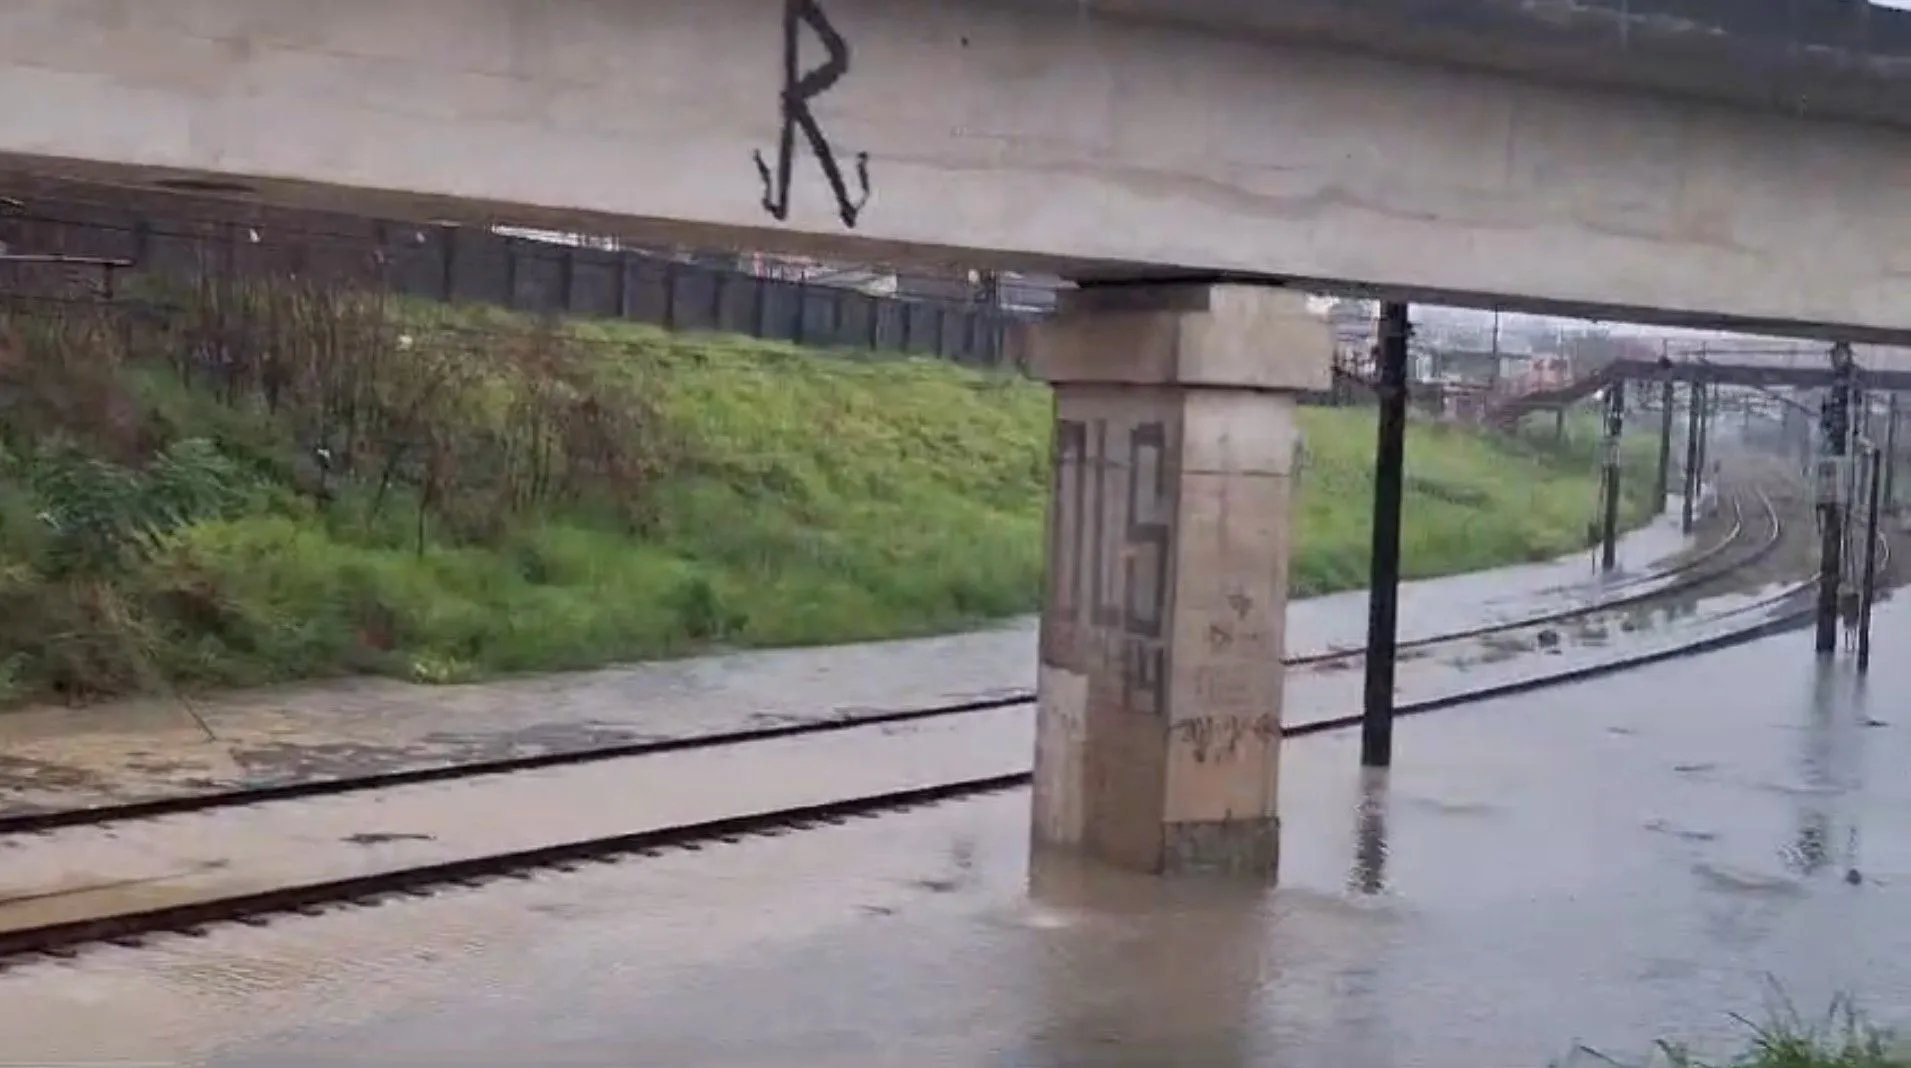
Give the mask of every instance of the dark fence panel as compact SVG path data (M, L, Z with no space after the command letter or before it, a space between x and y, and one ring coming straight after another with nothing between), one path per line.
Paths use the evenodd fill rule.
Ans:
M508 244L494 235L457 228L452 230L453 250L449 266L453 283L449 291L449 300L505 304L512 287L511 251ZM440 289L440 299L445 299L445 291Z
M671 295L674 311L673 328L681 330L715 330L720 328L718 276L708 269L689 265L680 265L673 273L673 287Z
M647 254L545 242L453 225L420 225L335 214L115 192L68 198L36 189L15 192L23 207L0 213L0 238L9 257L56 257L126 264L116 269L175 275L288 273L372 285L417 298L495 304L526 311L627 319L675 330L718 330L804 344L932 354L986 367L1013 362L1004 340L1021 316L957 299L914 299L873 295L852 289L758 277L746 272Z
M919 303L904 304L904 326L902 348L907 352L935 352L940 338L939 309L932 305Z
M575 255L569 306L573 314L604 318L623 318L619 303L621 260L615 252L583 248Z
M560 256L542 249L536 249L515 242L508 246L511 286L505 303L510 307L536 313L554 313L563 311Z
M842 290L831 288L805 285L800 292L797 321L801 332L799 339L811 344L830 344L834 342L836 323L836 307L835 298Z
M718 328L727 332L756 335L761 331L761 309L762 297L760 287L750 284L742 284L741 280L721 273L715 273L720 285Z
M838 346L873 348L877 345L876 331L878 320L878 301L870 295L854 291L844 291L840 296L839 316L833 342Z
M970 329L972 325L972 317L958 314L953 315L943 314L941 320L937 353L954 359L965 360L972 357Z
M905 348L906 338L907 304L895 301L880 301L875 307L876 323L874 347L887 350L900 351Z
M801 288L798 284L775 280L760 280L756 287L759 293L760 309L757 327L753 332L759 336L789 341L800 341Z
M627 263L625 317L661 325L667 328L675 328L674 307L671 297L674 287L675 264L651 258L625 255Z

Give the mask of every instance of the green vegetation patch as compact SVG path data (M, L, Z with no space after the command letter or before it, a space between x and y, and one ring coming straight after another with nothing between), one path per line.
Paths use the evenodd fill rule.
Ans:
M1582 1064L1629 1068L1911 1068L1911 1049L1896 1034L1867 1020L1848 996L1835 997L1822 1017L1806 1017L1780 992L1774 993L1764 1023L1734 1013L1733 1019L1750 1035L1743 1049L1725 1060L1707 1058L1680 1041L1660 1040L1650 1055L1635 1060L1583 1048L1560 1068Z
M0 326L0 698L86 697L179 686L231 686L348 672L383 672L427 681L578 668L724 646L838 642L944 631L1033 610L1039 600L1051 404L1045 386L933 360L822 352L727 336L677 335L629 324L540 322L492 310L403 303L297 284L205 285L135 305L16 310ZM1590 442L1520 443L1419 423L1410 431L1406 569L1424 576L1547 557L1585 545L1597 481ZM1296 594L1321 593L1365 582L1374 429L1371 412L1306 410L1308 445L1293 569ZM1642 517L1645 479L1629 476L1628 520Z

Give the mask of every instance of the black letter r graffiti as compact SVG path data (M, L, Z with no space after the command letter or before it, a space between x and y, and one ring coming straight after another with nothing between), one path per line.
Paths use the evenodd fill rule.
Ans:
M773 172L760 151L752 153L764 187L762 206L777 221L786 221L789 213L796 130L800 127L829 184L845 227L853 229L870 194L867 152L858 152L855 161L861 196L853 199L832 149L810 109L810 101L834 86L849 70L850 50L846 41L829 22L817 0L786 0L784 23L783 84L781 95L781 128L776 166ZM827 55L823 63L805 74L798 71L798 45L802 26L807 24L821 42Z

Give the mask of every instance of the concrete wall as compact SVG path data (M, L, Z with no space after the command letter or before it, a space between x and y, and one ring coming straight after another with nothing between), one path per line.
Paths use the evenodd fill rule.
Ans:
M1656 90L1767 109L1780 108L1822 119L1856 119L1911 126L1911 13L1862 0L1258 0L1007 0L1024 4L1062 2L1217 29L1230 34L1330 42L1379 55L1510 73L1559 83Z
M1911 336L1911 136L1888 130L1586 90L1087 17L1074 5L1006 6L901 0L820 0L853 52L848 73L813 109L845 165L866 150L873 196L853 229L845 226L811 156L799 150L788 222L767 215L752 151L776 155L783 19L774 0L461 0L453 17L442 0L16 0L0 8L0 96L33 104L0 109L0 159L89 177L148 178L171 172L248 174L272 198L416 217L486 211L532 224L619 223L631 236L943 260L985 249L993 263L1113 274L1146 265L1383 285L1412 297L1522 296L1521 307L1573 311L1669 309L1668 322L1724 317L1751 329L1808 331L1843 322L1878 340ZM823 51L806 39L805 68Z

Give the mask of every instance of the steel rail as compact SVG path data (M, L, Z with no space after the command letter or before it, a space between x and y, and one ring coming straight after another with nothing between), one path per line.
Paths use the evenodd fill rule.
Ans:
M769 836L1018 789L1031 783L1029 771L930 785L822 803L348 877L86 919L0 932L0 964L24 958L72 956L89 945L103 943L136 946L155 936L202 933L208 926L233 923L259 924L286 914L310 915L328 908L379 904L401 896L427 896L447 888L476 886L496 878L521 878L542 869L572 870L584 863L616 863L626 858ZM1740 644L1799 623L1815 610L1808 604L1754 624L1665 648L1402 706L1399 715L1420 714L1572 683ZM1361 717L1350 716L1286 727L1284 736L1305 736L1358 726ZM1710 617L1716 621L1795 598L1812 583L1794 583L1775 596ZM1888 563L1888 540L1881 538Z
M1639 583L1681 575L1676 581L1624 596L1599 600L1512 620L1498 621L1460 630L1396 642L1396 652L1416 650L1551 623L1555 623L1645 603L1709 583L1766 558L1782 542L1783 532L1776 505L1765 492L1753 491L1766 510L1771 528L1769 536L1744 558L1723 567L1696 574L1691 571L1732 545L1744 530L1742 506L1736 495L1733 499L1735 518L1729 537L1691 560L1634 582ZM1285 662L1291 668L1362 658L1366 650L1357 648L1333 650L1294 657Z
M1037 699L1032 691L1020 690L955 702L894 711L845 715L687 736L397 770L364 775L255 786L0 817L0 838L199 812L548 769L681 752L732 747L791 738L905 724L1031 704ZM1401 644L1402 649L1420 648L1596 614L1638 604L1690 588L1694 583L1675 583L1646 597L1631 597L1580 605L1572 610L1474 628ZM1762 558L1777 546L1779 525L1776 509L1767 495L1759 493L1772 518L1774 537L1731 567L1706 574L1701 581L1711 581ZM1336 657L1320 654L1286 660L1289 667L1319 663Z

